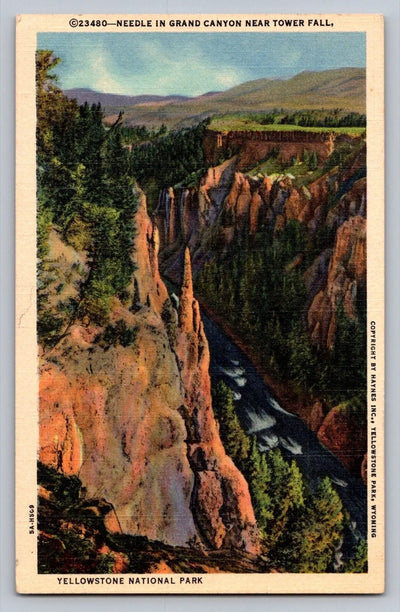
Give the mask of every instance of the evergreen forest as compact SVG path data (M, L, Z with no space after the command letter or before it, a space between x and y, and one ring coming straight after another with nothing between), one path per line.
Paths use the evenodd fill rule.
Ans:
M38 235L38 328L39 338L49 344L56 342L64 326L78 315L99 323L104 322L109 311L110 299L114 294L124 298L124 291L131 279L133 266L129 253L132 248L135 232L133 219L137 204L134 193L134 181L130 173L128 152L123 145L123 137L120 121L108 129L103 126L103 114L100 105L78 105L64 96L58 87L53 72L59 61L49 50L39 50L37 54L37 213ZM51 280L51 274L44 260L48 247L48 232L52 225L59 231L65 243L80 251L88 252L89 273L81 284L79 298L62 304L57 315L51 314L46 310L47 286Z
M366 341L366 300L365 291L360 291L357 297L357 317L351 320L346 314L342 305L338 306L336 332L332 350L315 346L308 333L306 315L308 305L304 274L313 261L320 236L316 236L314 244L309 243L305 225L295 220L290 220L277 235L266 226L253 239L245 232L236 238L227 250L218 252L215 258L200 271L196 281L196 291L216 314L221 314L251 349L257 357L281 381L293 381L299 393L305 392L316 397L324 397L330 406L351 400L360 415L365 413L366 363L365 349ZM325 241L325 248L333 245L333 235L330 242Z

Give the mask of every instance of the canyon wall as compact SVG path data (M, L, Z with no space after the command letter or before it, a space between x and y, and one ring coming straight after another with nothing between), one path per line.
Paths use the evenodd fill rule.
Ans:
M220 155L231 150L231 154L238 153L240 169L253 166L273 151L278 152L278 159L282 162L287 162L295 158L302 159L305 151L315 151L320 165L324 163L334 149L335 135L331 132L284 131L280 130L273 131L251 130L220 132L213 130L207 130L204 139L204 147L207 165L213 166Z
M269 227L272 233L277 233L291 220L296 220L304 224L311 238L323 230L336 235L333 248L322 249L306 272L304 278L308 295L308 321L310 332L317 346L331 348L335 330L335 313L338 303L343 301L346 314L351 318L355 316L355 302L359 291L366 288L366 177L357 178L356 172L365 164L365 150L361 150L351 168L346 168L340 175L331 170L305 187L295 188L293 178L287 175L273 178L250 176L237 170L237 159L233 158L218 166L209 169L196 188L163 190L160 194L159 203L155 213L155 220L159 228L161 249L160 258L162 269L175 281L179 281L180 260L184 246L190 247L194 274L213 256L213 249L222 249L244 231L254 236L261 228ZM292 262L296 266L302 259Z
M307 295L305 317L312 342L322 351L330 351L333 346L337 322L337 311L341 305L349 320L357 318L357 303L366 292L366 202L365 145L360 147L347 166L340 168L334 167L306 185L299 187L291 175L269 176L252 176L240 171L239 154L219 165L208 169L196 188L161 191L155 218L161 237L160 263L164 273L177 282L184 249L188 247L191 253L194 275L219 251L224 249L238 236L244 233L254 236L262 229L267 229L276 236L292 219L300 222L306 229L309 240L316 240L320 246L303 276ZM366 444L365 437L356 421L343 410L327 415L322 402L314 400L301 409L301 415L318 435L323 443L340 457L353 473L359 474ZM298 266L302 261L303 256L301 252L289 265ZM352 457L352 440L358 439L358 446ZM333 418L337 412L341 417Z
M191 283L190 262L187 254L179 317L172 305L158 271L159 231L147 215L145 199L142 194L135 219L137 233L131 255L136 267L125 301L113 298L108 322L101 326L86 318L72 320L54 347L40 347L40 430L39 461L67 476L78 475L82 482L84 496L88 499L105 499L115 510L117 520L110 515L109 529L162 541L174 545L195 545L213 549L233 547L252 553L259 552L259 537L246 481L224 452L212 410L208 366L208 347ZM53 228L47 260L49 267L49 302L54 313L65 292L76 292L71 279L71 264L80 262L84 277L88 274L89 265L83 254L65 246L57 230ZM133 339L127 343L117 330L131 330ZM111 329L114 336L111 342L106 331Z

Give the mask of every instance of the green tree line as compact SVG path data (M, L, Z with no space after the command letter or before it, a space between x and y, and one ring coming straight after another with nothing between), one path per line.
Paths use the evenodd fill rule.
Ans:
M295 125L305 127L325 127L330 128L335 127L366 127L366 114L353 112L345 114L342 109L336 109L330 112L319 110L306 110L291 112L285 112L282 110L275 110L265 113L258 113L251 116L262 125Z
M137 125L131 126L121 125L121 133L122 141L124 145L134 145L150 141L163 136L167 133L167 128L165 124L161 124L160 128L156 129L149 128L144 125Z
M155 181L158 189L182 184L186 185L195 184L206 169L205 156L203 148L203 135L210 120L206 120L195 126L169 132L141 145L133 147L131 155L131 171L141 185L145 185L151 180Z

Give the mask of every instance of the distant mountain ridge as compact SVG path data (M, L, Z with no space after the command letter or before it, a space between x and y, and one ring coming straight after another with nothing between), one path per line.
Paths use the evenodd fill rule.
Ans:
M149 126L159 126L164 123L171 127L180 127L192 124L210 116L235 112L260 112L269 111L275 108L283 108L291 111L303 109L332 109L339 108L349 112L366 113L366 72L364 68L349 67L316 72L304 71L286 80L264 78L246 82L221 92L210 92L194 97L188 97L176 95L164 96L147 95L133 96L125 96L113 94L104 94L83 89L67 90L63 92L69 97L75 97L80 104L86 101L90 104L100 102L104 109L106 117L111 121L120 110L124 110L124 123L128 125L143 124Z
M71 99L76 99L79 104L84 104L86 101L89 104L95 104L99 103L105 107L120 105L124 107L139 104L179 101L188 99L188 97L179 95L160 96L158 95L128 95L98 92L88 88L75 88L63 90L64 95Z

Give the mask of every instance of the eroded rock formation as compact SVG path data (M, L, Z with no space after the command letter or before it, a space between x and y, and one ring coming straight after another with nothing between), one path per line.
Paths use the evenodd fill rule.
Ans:
M365 217L355 216L344 222L339 228L336 236L335 245L328 269L328 276L325 288L317 293L308 311L308 324L314 341L318 346L329 349L333 347L336 325L336 315L338 307L342 305L347 316L353 320L356 316L355 303L360 290L365 289L366 281L366 226Z
M338 457L351 473L359 475L365 479L365 470L364 460L367 441L367 434L366 427L361 427L358 418L353 415L348 407L344 405L340 405L331 409L322 424L318 431L318 437L322 443L334 453Z
M225 454L212 412L208 368L208 347L202 326L197 302L193 299L189 255L186 261L179 320L158 272L158 230L147 215L145 197L141 195L136 218L136 240L131 255L136 266L126 303L114 298L107 325L135 329L135 340L127 346L117 340L111 343L104 339L104 327L87 320L73 320L54 347L40 347L40 462L66 475L79 475L87 498L107 500L115 509L118 522L112 522L125 533L144 536L175 545L202 544L209 548L232 546L253 553L259 551L259 539L247 484L241 474ZM55 279L49 290L53 297L52 307L57 308L56 286L61 282L68 286L68 266L63 265L62 256L53 250L49 254ZM172 328L165 324L166 311ZM170 330L178 324L176 332Z
M236 157L208 170L197 188L187 189L163 190L154 218L161 232L161 264L165 273L179 283L182 253L186 245L190 247L194 274L211 258L215 249L222 249L241 233L246 232L253 236L263 227L269 227L272 232L279 233L289 221L294 220L304 224L311 239L319 232L336 233L334 247L328 247L317 255L304 277L308 293L308 321L310 332L316 345L331 349L336 327L335 313L339 303L343 302L346 314L351 318L355 316L355 303L360 292L366 287L366 179L351 180L365 162L365 149L361 149L351 166L338 174L337 170L327 172L307 186L295 187L290 176L267 177L250 176L238 171ZM179 206L172 205L170 201L179 202Z
M259 541L247 483L225 452L220 439L211 404L211 392L209 372L210 357L207 340L205 336L198 303L193 296L192 276L189 250L185 249L185 256L182 289L179 310L179 326L180 332L177 343L177 354L182 368L181 373L185 396L182 411L188 431L188 454L189 462L195 478L191 504L195 521L204 540L214 548L227 545L253 552L259 552Z

